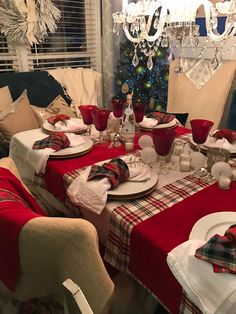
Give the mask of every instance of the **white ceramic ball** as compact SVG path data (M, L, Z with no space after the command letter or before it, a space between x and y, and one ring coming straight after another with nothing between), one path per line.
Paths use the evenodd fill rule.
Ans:
M212 166L211 171L212 176L217 180L219 180L220 176L224 176L230 178L231 178L232 173L232 169L228 163L222 161L218 161Z
M204 166L205 162L206 162L206 158L202 153L198 152L195 151L190 154L191 160L191 167L195 169L196 170L197 170Z
M157 154L154 148L152 147L146 147L142 149L140 155L142 161L147 164L151 163L156 161L157 157Z
M153 146L153 140L151 136L147 135L143 135L139 138L138 143L140 147L140 148L151 147Z

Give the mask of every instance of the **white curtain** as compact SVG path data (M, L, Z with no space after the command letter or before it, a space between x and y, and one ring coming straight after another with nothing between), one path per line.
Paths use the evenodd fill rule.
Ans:
M115 73L113 73L117 71L117 64L119 60L120 50L120 37L113 33L113 22L112 13L116 12L121 10L122 1L112 0L102 0L102 32L103 36L102 41L102 53L103 57L102 61L103 89L103 105L107 105L108 98L114 95L114 87Z

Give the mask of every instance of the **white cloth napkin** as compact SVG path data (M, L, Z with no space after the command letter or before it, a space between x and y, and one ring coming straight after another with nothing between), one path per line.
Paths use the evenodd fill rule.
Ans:
M26 155L26 159L31 165L34 169L36 173L44 173L45 171L47 161L49 157L49 155L56 151L50 148L39 149L35 149L29 148ZM70 147L78 146L83 144L85 140L84 140L83 136L79 135L73 134L68 133L67 136L70 142Z
M234 146L228 142L228 140L226 138L218 139L215 140L214 138L208 137L207 141L203 144L205 146L215 148L221 148L225 149L229 151L232 151L234 148Z
M67 191L67 194L72 202L99 215L105 207L107 200L107 191L111 188L111 184L107 178L87 180L91 167L87 167L77 178L73 180ZM147 180L151 178L151 174L150 167L146 165L142 164L141 165L133 166L129 167L130 175L128 180L138 181L142 182Z
M152 128L156 126L157 126L158 122L157 119L151 118L147 118L145 115L143 119L141 123L140 121L140 126L143 127L148 128Z
M203 313L210 314L230 314L235 313L236 305L236 276L228 273L214 273L211 264L194 257L196 249L203 245L206 241L198 240L189 240L178 246L168 253L167 262L172 272L187 294L190 300L192 300L200 309Z
M71 132L76 131L80 128L85 128L85 126L82 121L81 119L81 121L78 119L68 119L67 121L66 119L66 124L62 121L60 121L56 122L54 126L56 130L63 132Z

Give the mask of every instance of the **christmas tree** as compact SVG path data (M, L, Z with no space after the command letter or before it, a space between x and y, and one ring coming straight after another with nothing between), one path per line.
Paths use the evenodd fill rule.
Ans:
M133 100L136 102L145 102L147 106L147 111L166 111L167 99L168 78L169 70L168 57L169 53L167 48L159 48L155 53L152 59L153 63L153 67L150 71L147 67L147 58L141 51L137 51L139 62L137 66L133 66L132 62L134 55L134 44L126 39L125 41L120 44L120 58L118 64L118 71L115 73L116 77L115 83L116 89L116 94L115 98L126 98L128 93L133 92Z

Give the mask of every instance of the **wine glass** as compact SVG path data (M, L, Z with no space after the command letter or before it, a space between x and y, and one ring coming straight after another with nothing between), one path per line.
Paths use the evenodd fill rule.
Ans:
M139 129L140 129L139 125L143 120L146 108L146 104L142 103L133 103L133 108L135 116L136 124L136 132L139 133Z
M77 108L79 108L82 118L83 121L86 126L87 124L87 129L86 133L89 135L91 135L91 125L93 124L92 111L96 109L98 107L95 105L81 105Z
M93 122L97 131L99 131L99 135L98 139L95 139L95 142L100 143L101 143L105 140L104 139L103 131L106 130L108 122L108 118L110 113L110 110L105 108L96 108L91 112L92 114Z
M190 121L190 123L192 131L192 135L193 141L197 144L196 148L200 153L200 145L206 142L207 138L212 127L214 123L213 121L202 119L194 119Z
M111 146L117 146L117 147L121 145L121 144L119 141L120 126L122 122L123 113L124 113L125 104L125 100L121 99L113 99L110 101L111 109L115 118L118 119L119 123L119 129L117 133L116 131L113 138L118 140L112 142Z
M154 145L156 152L160 157L159 175L160 174L167 174L168 172L166 167L165 166L165 158L169 153L172 146L172 144L176 136L176 133L175 128L164 128L156 129L158 128L154 129L153 130L153 139Z

